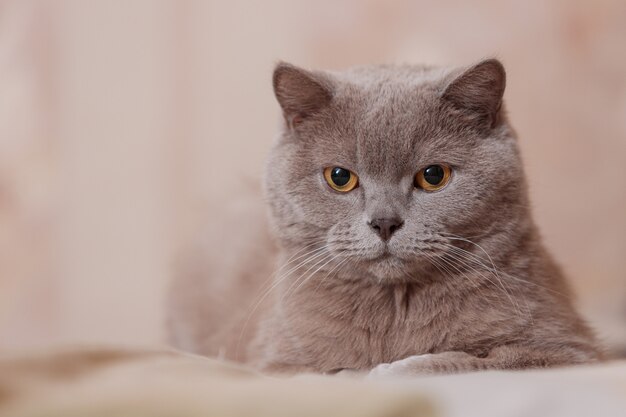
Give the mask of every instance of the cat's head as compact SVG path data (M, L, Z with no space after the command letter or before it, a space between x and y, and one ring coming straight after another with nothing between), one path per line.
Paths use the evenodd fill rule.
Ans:
M314 268L326 269L341 263L357 276L388 280L409 279L421 270L426 271L436 263L436 258L464 239L477 239L499 228L510 228L526 211L526 194L522 169L515 138L502 109L502 98L505 87L505 70L499 61L491 59L470 67L452 69L417 66L377 66L358 68L339 73L308 71L283 63L277 65L273 78L274 92L283 110L284 125L281 135L271 152L266 171L265 184L274 230L279 242L293 254L319 254Z

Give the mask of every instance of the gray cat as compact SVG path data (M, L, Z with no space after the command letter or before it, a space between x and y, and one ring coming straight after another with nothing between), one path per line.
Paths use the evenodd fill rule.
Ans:
M255 239L233 268L220 267L216 255L179 275L171 290L170 336L175 345L201 353L243 361L270 372L335 372L343 370L367 371L372 375L403 375L458 372L486 369L516 369L586 363L601 358L592 334L572 306L570 291L561 273L542 243L530 213L526 183L516 139L502 105L506 74L499 60L489 59L467 68L455 69L418 66L370 66L337 73L308 71L281 62L275 69L272 85L286 121L281 135L271 151L265 175L265 191L270 210L271 229L277 249L264 236L234 235L234 239ZM263 285L274 268L274 282Z

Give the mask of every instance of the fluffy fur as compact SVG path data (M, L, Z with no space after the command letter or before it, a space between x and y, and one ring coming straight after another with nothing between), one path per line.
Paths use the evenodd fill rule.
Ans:
M544 248L530 213L525 178L515 136L502 107L506 73L498 60L487 60L467 68L448 69L417 66L371 66L336 73L307 71L288 64L277 65L272 83L285 117L284 129L271 151L266 170L265 188L276 251L256 221L248 230L258 230L258 236L232 236L252 243L246 252L239 252L232 268L215 273L219 260L198 264L178 277L172 290L170 330L174 344L207 355L220 355L254 364L263 370L279 372L333 372L348 369L383 375L453 372L487 369L515 369L583 363L600 359L593 336L572 306L571 294L558 267ZM414 186L415 172L433 163L446 163L454 169L450 183L442 190L428 193ZM337 193L324 182L323 169L334 165L350 169L359 176L359 187L348 193ZM367 225L373 218L400 218L404 224L386 242ZM263 286L276 259L274 282Z

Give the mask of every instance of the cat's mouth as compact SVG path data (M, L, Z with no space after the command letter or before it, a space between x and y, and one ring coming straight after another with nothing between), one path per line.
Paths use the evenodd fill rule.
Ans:
M402 263L406 260L398 253L395 253L395 250L391 247L385 244L384 246L378 248L378 250L369 257L368 261L371 263L387 263L389 262Z
M403 245L390 245L386 242L379 241L374 245L368 248L369 250L356 254L352 254L350 258L357 262L354 265L358 265L371 274L380 282L384 281L395 282L399 280L405 280L410 273L411 268L415 267L416 259L415 252L412 257L402 251Z

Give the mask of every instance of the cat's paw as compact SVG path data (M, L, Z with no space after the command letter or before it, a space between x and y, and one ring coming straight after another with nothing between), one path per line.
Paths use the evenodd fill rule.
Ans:
M376 366L368 373L367 378L370 379L382 379L394 377L403 377L419 375L427 369L424 365L428 363L434 355L432 354L419 355L411 356L401 360L395 361L391 363L383 363Z

